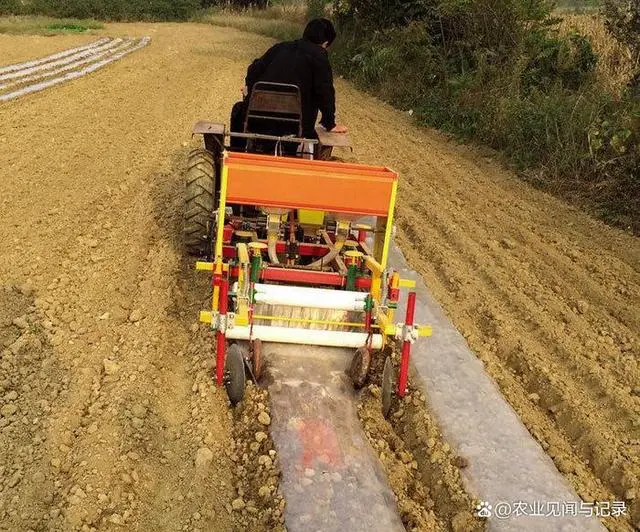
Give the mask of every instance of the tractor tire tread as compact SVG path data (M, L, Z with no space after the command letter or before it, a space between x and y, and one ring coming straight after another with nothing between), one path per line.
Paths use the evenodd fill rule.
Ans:
M183 232L183 239L186 250L190 255L205 256L211 251L211 226L214 222L213 213L215 206L216 172L213 155L205 149L195 149L189 153L185 176L185 184L186 188Z

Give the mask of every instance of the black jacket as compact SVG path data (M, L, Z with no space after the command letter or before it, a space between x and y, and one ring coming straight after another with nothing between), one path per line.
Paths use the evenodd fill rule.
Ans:
M301 39L296 41L279 43L272 47L260 58L255 60L248 68L246 79L246 84L250 93L254 84L259 81L279 83L287 83L297 85L301 91L303 135L307 138L315 138L315 126L319 110L322 114L321 124L328 130L332 129L335 125L335 93L333 85L333 77L327 51L319 45Z

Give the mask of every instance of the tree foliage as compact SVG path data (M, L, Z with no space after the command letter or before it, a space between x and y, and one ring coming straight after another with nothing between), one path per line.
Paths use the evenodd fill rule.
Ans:
M0 0L0 14L39 14L53 17L85 19L90 18L105 20L186 20L190 17L201 7L200 0L34 0L24 4L18 0Z

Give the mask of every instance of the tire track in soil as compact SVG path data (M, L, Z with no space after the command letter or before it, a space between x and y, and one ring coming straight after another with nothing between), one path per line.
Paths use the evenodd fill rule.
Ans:
M281 475L279 461L269 428L270 422L270 400L267 388L248 382L243 401L233 409L229 406L224 389L218 389L213 380L216 371L215 338L207 326L195 323L190 327L196 338L189 350L196 359L195 366L197 374L192 390L204 398L212 387L218 395L222 395L226 408L226 417L231 420L230 441L221 448L218 444L215 454L223 454L231 464L232 497L223 502L225 509L232 519L233 531L279 532L284 530L284 515L285 501L279 488ZM198 315L199 311L210 306L212 291L210 276L196 271L194 265L195 258L187 255L184 248L183 234L185 194L185 170L187 166L187 151L182 151L175 156L172 170L165 179L154 179L154 198L156 218L177 255L181 257L179 269L175 272L176 285L173 295L173 305L171 313L187 321ZM205 445L214 436L209 432L204 441ZM196 454L196 462L203 452L201 447ZM204 407L219 409L216 405L209 404Z

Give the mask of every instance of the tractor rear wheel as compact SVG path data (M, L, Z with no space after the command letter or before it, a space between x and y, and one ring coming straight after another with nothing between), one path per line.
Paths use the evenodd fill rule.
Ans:
M216 167L212 154L205 149L195 149L189 154L186 175L186 195L184 217L184 227L183 232L186 251L191 255L203 257L210 255L212 251L212 238L215 221L213 215L215 209Z

